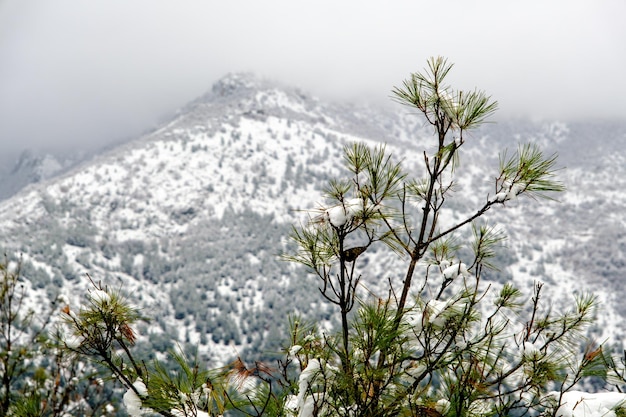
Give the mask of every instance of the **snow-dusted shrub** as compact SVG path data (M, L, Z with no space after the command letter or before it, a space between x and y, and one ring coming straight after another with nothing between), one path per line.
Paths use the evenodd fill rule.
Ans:
M63 349L56 331L55 318L66 305L63 297L51 298L48 305L44 305L35 311L35 307L27 296L32 289L24 273L34 270L32 266L23 271L21 259L10 260L6 255L0 259L0 416L36 416L57 417L71 415L81 415L88 416L99 415L107 408L112 409L116 408L107 400L111 390L103 386L101 379L88 380L94 376L94 369L77 358L73 358Z

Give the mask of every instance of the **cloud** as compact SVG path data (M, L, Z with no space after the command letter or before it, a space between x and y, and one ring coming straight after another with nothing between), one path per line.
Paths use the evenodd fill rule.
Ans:
M53 2L45 0L3 0L0 7L0 147L9 148L67 145L91 147L138 133L156 123L159 118L209 89L212 83L229 71L250 71L300 87L324 98L357 99L364 96L387 101L390 89L414 72L423 68L429 56L444 55L456 64L450 80L463 88L481 88L500 102L500 117L516 115L549 118L622 117L626 108L626 55L621 52L626 29L621 20L626 13L626 3L620 0L591 2L578 0L508 2L447 0L439 2L405 1L392 2L322 0L314 2L232 0L228 2L144 0L60 0Z

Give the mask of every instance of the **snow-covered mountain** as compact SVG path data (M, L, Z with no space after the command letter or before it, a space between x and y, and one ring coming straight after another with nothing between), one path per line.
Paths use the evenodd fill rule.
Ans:
M84 274L124 292L144 308L153 323L138 329L154 351L168 349L172 338L201 345L202 353L219 363L240 352L270 356L290 313L301 313L319 320L333 320L317 291L317 281L305 271L278 259L276 255L286 248L289 228L303 219L302 210L316 207L328 180L343 173L343 146L358 140L372 145L385 142L388 150L402 160L408 170L419 175L423 148L433 149L431 132L409 108L326 104L300 91L246 74L232 74L217 82L210 91L179 111L174 119L143 137L110 150L53 179L36 182L0 204L0 244L10 253L22 253L32 302L41 302L59 291L78 304L89 283ZM585 289L595 291L604 305L598 328L620 345L626 327L620 319L626 312L620 301L626 294L620 283L626 261L626 150L626 123L535 123L527 121L510 121L487 125L470 137L460 168L459 202L450 208L449 219L460 219L484 203L498 168L498 150L515 150L518 142L536 142L549 153L560 153L561 179L569 189L555 202L516 201L489 213L486 218L502 227L511 238L498 260L501 271L488 276L495 283L513 280L530 292L533 280L545 281L548 295L558 303ZM394 276L394 263L373 249L366 254L370 259L365 279L374 282L383 274Z

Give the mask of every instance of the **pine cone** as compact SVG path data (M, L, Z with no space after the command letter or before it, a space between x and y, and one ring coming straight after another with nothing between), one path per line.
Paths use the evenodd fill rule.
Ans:
M343 259L347 262L354 262L360 254L362 254L367 248L367 246L362 246L358 247L354 247L343 251Z
M441 413L435 409L430 407L421 406L417 405L419 406L416 406L416 412L415 416L418 417L442 417Z

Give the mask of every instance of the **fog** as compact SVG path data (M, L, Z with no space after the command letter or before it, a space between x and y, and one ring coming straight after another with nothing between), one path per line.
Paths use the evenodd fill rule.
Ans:
M0 0L0 153L29 148L93 148L137 135L202 93L227 72L249 71L308 91L324 99L389 101L389 90L415 71L423 69L429 56L443 55L455 64L450 81L461 88L484 90L500 103L498 118L513 117L574 120L589 118L626 118L626 55L624 51L626 4L623 0L481 1L322 1L311 2L279 1L103 0Z

